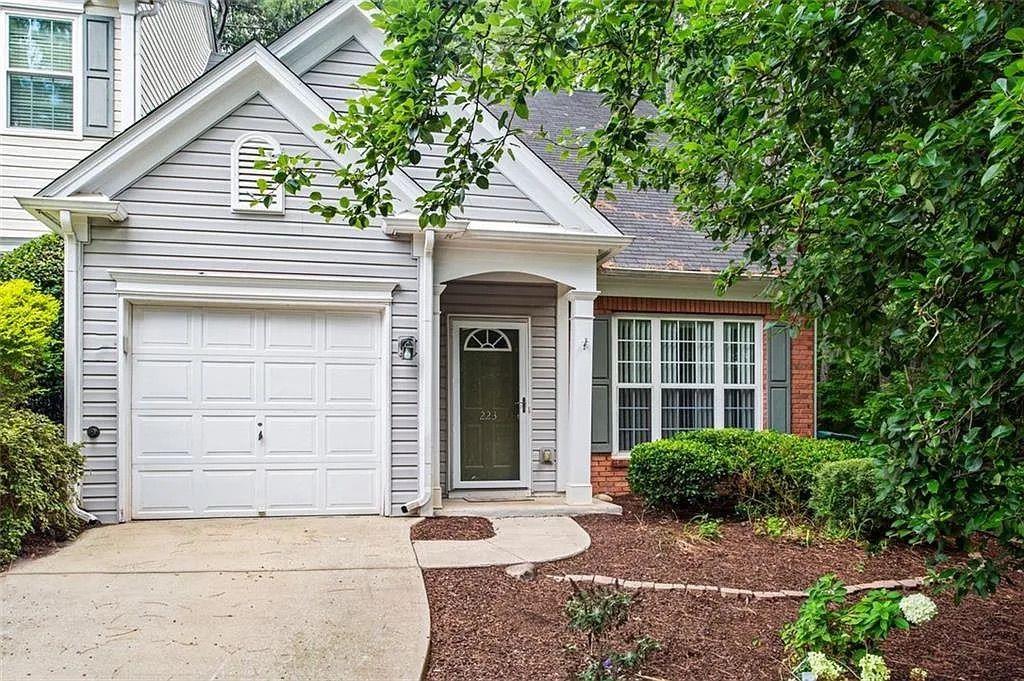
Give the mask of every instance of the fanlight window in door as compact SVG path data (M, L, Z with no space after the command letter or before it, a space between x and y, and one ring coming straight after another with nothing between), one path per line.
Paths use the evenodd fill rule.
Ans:
M503 331L496 329L477 329L468 335L464 343L463 349L467 351L471 351L512 352L512 344L508 336Z

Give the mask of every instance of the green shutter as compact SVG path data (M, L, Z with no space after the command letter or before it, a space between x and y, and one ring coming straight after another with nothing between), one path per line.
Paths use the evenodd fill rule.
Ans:
M612 452L611 416L611 363L610 340L610 321L608 317L594 319L593 332L593 362L592 395L592 452Z
M114 82L113 21L111 17L86 16L84 30L85 35L84 82L84 134L95 136L111 136L113 132L114 104L113 99Z
M787 433L791 431L791 387L790 352L791 340L786 326L768 326L768 397L767 401L768 413L768 428L780 432Z

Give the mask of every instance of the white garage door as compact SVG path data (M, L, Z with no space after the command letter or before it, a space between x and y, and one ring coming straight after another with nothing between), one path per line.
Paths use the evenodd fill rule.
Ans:
M381 426L382 420L380 315L374 312L280 311L237 309L151 307L135 307L132 322L132 513L135 518L381 513Z

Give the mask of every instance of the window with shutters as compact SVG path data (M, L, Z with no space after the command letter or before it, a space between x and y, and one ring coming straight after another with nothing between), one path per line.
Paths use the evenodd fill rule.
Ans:
M78 26L76 20L54 16L33 16L17 14L4 14L3 18L3 46L4 126L12 130L40 130L73 133L80 128L76 115L76 103L80 79L76 72L79 66L76 49Z
M680 317L620 317L613 322L613 414L616 451L625 455L637 444L673 435L685 430L722 427L755 429L761 428L762 321L746 319L707 319Z
M248 212L284 214L284 186L276 185L273 180L275 174L274 163L281 150L280 144L270 135L265 133L248 133L238 138L232 148L232 209L237 212Z

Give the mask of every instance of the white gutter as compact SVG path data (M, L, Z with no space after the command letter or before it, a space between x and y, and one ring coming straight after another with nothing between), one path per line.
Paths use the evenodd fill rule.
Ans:
M137 20L157 16L168 0L149 0L145 3L141 2L137 4L149 4L150 7L146 9L137 11L136 16Z
M423 244L419 265L418 298L419 317L418 338L419 359L418 384L418 430L418 472L417 495L414 500L402 506L401 511L405 514L415 511L432 501L432 460L435 435L432 431L433 413L436 406L431 398L433 385L434 351L432 340L434 336L433 330L434 274L433 254L435 241L435 230L422 230Z
M81 431L81 314L81 275L82 245L74 231L72 213L62 209L59 213L60 231L64 239L64 359L65 371L64 380L65 436L67 444L76 445ZM75 484L70 504L70 510L75 516L88 523L97 522L98 518L80 507L82 483L80 478Z

